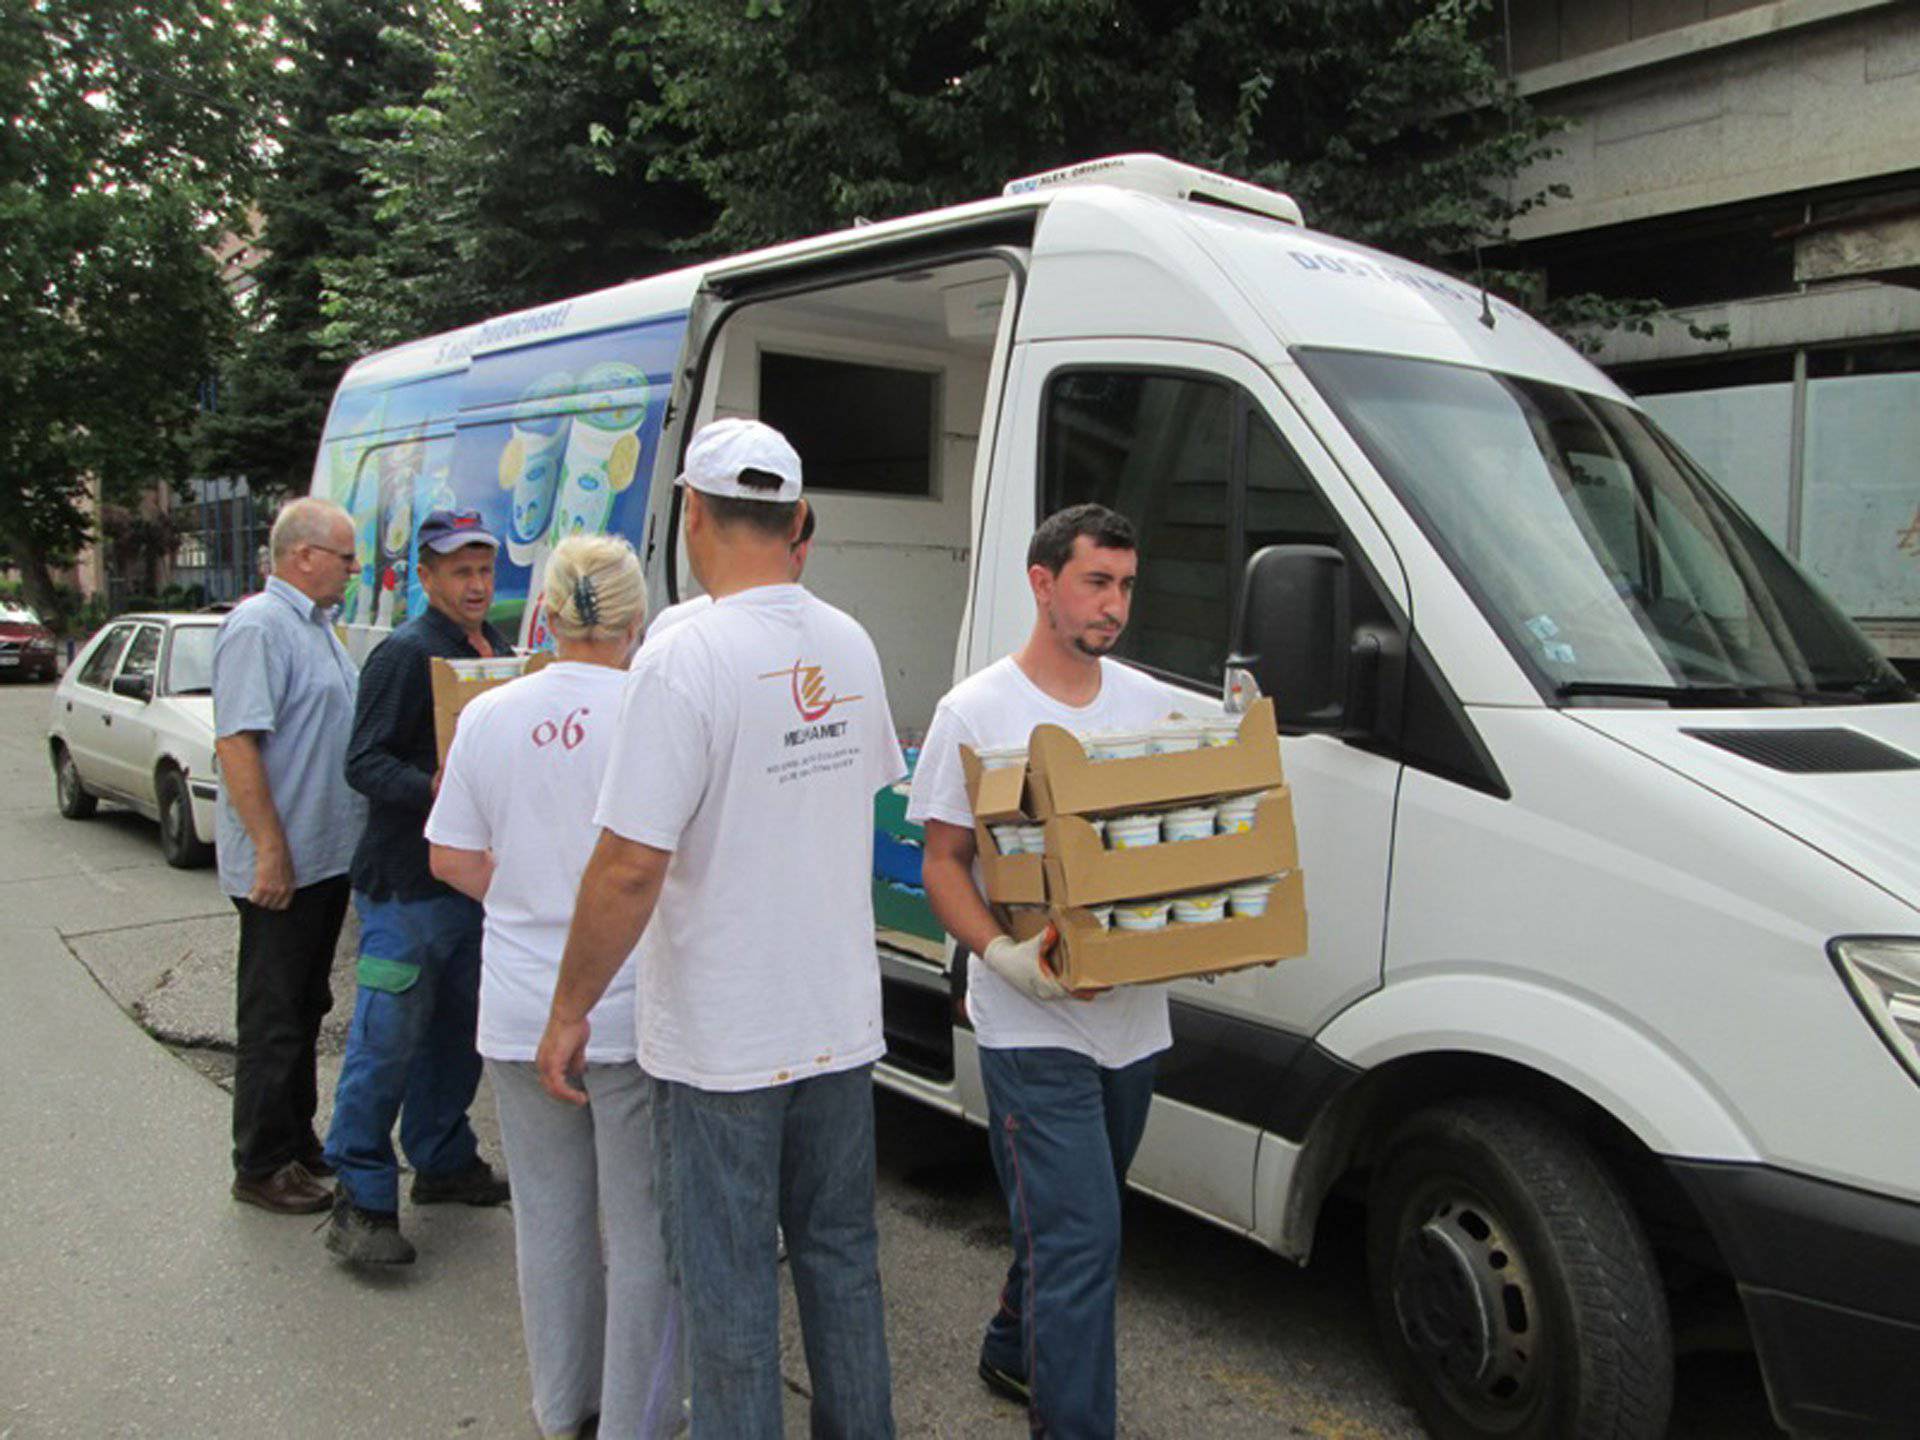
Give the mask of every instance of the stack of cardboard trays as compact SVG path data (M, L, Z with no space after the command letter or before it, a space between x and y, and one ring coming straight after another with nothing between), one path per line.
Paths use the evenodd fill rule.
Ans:
M1304 882L1299 866L1291 796L1282 775L1272 701L1262 698L1242 716L1235 743L1131 758L1093 760L1078 738L1056 725L1035 727L1024 763L990 769L970 747L962 747L962 760L976 823L976 845L983 891L1009 935L1025 940L1051 922L1061 941L1052 957L1064 983L1079 990L1214 974L1301 956L1308 950ZM1250 830L1111 850L1091 822L1259 795ZM1263 913L1137 930L1109 927L1096 912L1116 903L1215 892L1276 876ZM1044 827L1044 853L1004 853L994 836L1011 825Z
M512 654L482 659L432 658L430 666L439 765L444 767L456 728L459 713L476 696L511 680L544 668L553 658L549 653L529 655Z

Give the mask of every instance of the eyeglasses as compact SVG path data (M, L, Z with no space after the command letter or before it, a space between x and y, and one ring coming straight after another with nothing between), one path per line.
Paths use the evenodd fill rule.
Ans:
M336 550L330 547L316 544L309 544L305 548L316 550L334 556L350 565L356 564L358 559L356 551L346 550Z

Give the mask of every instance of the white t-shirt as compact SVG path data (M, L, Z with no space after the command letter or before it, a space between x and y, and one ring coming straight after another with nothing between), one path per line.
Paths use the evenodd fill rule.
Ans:
M907 813L909 820L923 824L929 819L972 828L974 820L958 748L963 744L978 748L1025 744L1036 724L1053 723L1079 733L1146 728L1180 705L1179 693L1142 672L1112 660L1101 660L1101 691L1090 704L1077 708L1053 699L1035 685L1009 656L965 679L942 699L920 752ZM990 1049L1055 1047L1087 1055L1106 1068L1120 1068L1166 1048L1172 1044L1164 986L1118 986L1090 1000L1036 1000L1009 984L974 955L970 964L967 1005L979 1045Z
M905 774L878 657L859 623L794 584L759 587L725 597L643 646L629 673L619 735L595 819L628 839L674 853L657 906L639 947L640 1060L651 1075L719 1092L765 1087L865 1065L884 1051L871 893L875 793Z
M699 594L667 607L649 619L645 631L645 640L651 641L672 627L710 607L713 602L709 595Z
M580 880L599 834L592 815L613 742L626 675L607 666L562 661L475 697L462 712L425 834L432 844L493 852L496 867L486 897L477 1048L487 1058L515 1061L533 1060L546 1024ZM590 1015L589 1060L603 1063L634 1059L634 966L623 965Z

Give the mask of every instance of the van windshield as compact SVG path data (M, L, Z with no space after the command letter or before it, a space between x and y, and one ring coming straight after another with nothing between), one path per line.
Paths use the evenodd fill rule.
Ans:
M1663 702L1675 706L1847 703L1914 698L1899 676L1847 618L1739 508L1639 412L1622 403L1556 385L1434 361L1330 350L1302 350L1298 361L1470 591L1501 637L1547 696L1561 703Z

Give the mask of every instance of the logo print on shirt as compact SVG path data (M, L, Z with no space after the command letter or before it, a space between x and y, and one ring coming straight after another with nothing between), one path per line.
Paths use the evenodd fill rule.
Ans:
M791 696L797 712L803 721L809 723L819 720L837 706L854 702L864 698L859 695L841 696L829 694L823 668L797 660L791 669L762 674L759 679L789 679Z
M581 722L591 711L586 707L579 707L567 714L561 722L557 723L550 718L541 720L533 729L530 737L535 748L545 748L557 739L569 752L581 744L585 737L585 730Z

